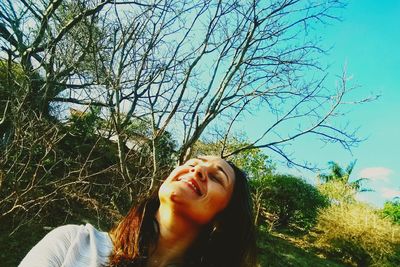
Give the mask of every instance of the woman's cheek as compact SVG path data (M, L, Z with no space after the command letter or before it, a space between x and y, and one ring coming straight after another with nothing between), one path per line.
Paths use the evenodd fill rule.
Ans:
M216 189L218 190L215 190L213 199L210 201L209 205L211 209L215 211L215 213L218 213L224 209L227 205L229 201L229 197L225 190L220 189Z
M178 166L180 167L175 168L170 174L167 178L166 180L170 181L172 180L179 175L180 175L184 172L184 168L182 166Z

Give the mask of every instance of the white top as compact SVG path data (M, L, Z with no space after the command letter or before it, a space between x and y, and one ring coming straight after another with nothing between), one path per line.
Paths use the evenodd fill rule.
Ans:
M113 249L113 245L108 233L98 231L90 224L84 225L67 225L56 228L50 232L38 243L32 248L19 265L19 267L92 267L107 266L108 259Z

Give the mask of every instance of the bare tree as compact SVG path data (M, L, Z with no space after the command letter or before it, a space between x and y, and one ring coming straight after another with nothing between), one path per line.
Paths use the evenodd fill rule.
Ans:
M225 156L231 155L247 149L260 148L267 148L281 155L290 163L307 167L294 161L285 149L284 145L306 134L313 134L328 142L337 142L347 149L359 141L352 130L338 128L334 123L346 95L351 89L347 88L347 76L342 76L342 84L335 88L326 88L324 84L325 75L322 68L316 59L317 55L324 51L306 34L313 23L323 23L337 18L331 15L332 9L344 7L340 1L275 1L269 4L258 1L243 3L239 1L205 1L200 4L188 6L183 2L178 1L168 7L163 6L159 13L152 9L151 24L139 23L143 25L152 25L146 31L143 53L134 53L140 56L137 60L141 64L129 75L143 82L142 90L136 87L129 91L126 98L129 102L128 120L132 117L150 116L152 123L153 141L168 129L174 129L174 133L180 144L178 160L183 162L190 157L193 144L204 134L208 126L218 118L218 122L227 125L224 131L227 137L237 120L256 107L263 109L276 117L261 126L265 129L252 143ZM315 78L308 81L304 78L309 71L320 72ZM292 130L284 134L278 130L284 125L293 125Z
M344 6L340 0L321 1L317 0L231 1L206 0L195 3L187 0L123 1L99 1L91 0L69 1L51 0L35 1L22 0L18 2L4 1L0 4L0 44L2 48L2 58L21 65L27 78L22 87L26 88L25 103L35 101L38 111L46 113L56 104L91 106L101 107L103 119L109 123L102 135L116 138L118 147L119 172L129 186L135 181L126 160L131 152L126 144L139 136L150 146L152 153L152 177L150 188L156 182L155 178L160 171L160 153L163 149L161 139L169 132L178 143L177 159L180 163L191 157L191 150L196 141L207 135L207 129L217 122L221 125L221 137L226 139L234 130L236 123L256 109L270 115L260 127L260 136L247 145L229 153L221 152L226 157L247 149L266 148L280 155L290 163L308 167L294 160L285 145L305 135L314 135L327 142L337 142L347 149L359 141L352 130L337 127L334 123L349 91L346 75L342 77L342 84L333 89L324 85L325 71L318 61L318 55L324 52L310 33L314 24L336 20L335 10ZM146 133L132 131L132 122L143 121L149 125ZM282 127L291 129L282 133Z

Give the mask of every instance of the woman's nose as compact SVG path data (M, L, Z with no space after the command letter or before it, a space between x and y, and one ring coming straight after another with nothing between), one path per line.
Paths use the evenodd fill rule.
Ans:
M190 170L190 172L194 173L195 177L201 179L199 180L204 181L206 180L206 176L205 171L203 166L197 165L195 166L193 166Z

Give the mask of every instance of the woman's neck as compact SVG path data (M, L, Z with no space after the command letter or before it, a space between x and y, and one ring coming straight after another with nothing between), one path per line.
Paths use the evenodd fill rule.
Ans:
M150 255L147 267L163 267L172 264L182 263L186 251L193 243L197 237L201 227L186 219L176 215L174 211L169 208L163 208L162 204L157 212L156 217L159 227L159 238L156 246L154 250Z

